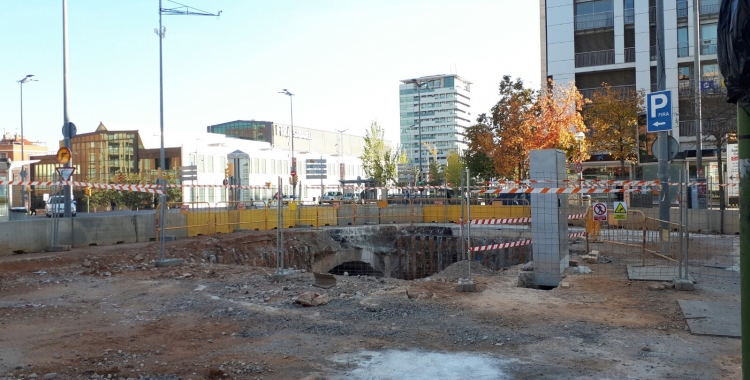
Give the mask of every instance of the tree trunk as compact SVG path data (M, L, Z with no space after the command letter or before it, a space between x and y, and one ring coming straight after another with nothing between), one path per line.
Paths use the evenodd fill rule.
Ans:
M623 180L628 179L626 178L625 177L625 160L626 159L622 158L620 160L620 169L621 167L620 179Z

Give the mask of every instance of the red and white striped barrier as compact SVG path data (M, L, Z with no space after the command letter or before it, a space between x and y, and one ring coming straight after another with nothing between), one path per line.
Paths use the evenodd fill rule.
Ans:
M493 244L489 245L471 247L469 250L473 252L504 249L507 248L518 247L527 245L532 244L532 239L526 239L513 242ZM585 232L580 232L576 233L567 234L569 238L580 237L585 237L587 233Z
M529 223L533 220L529 217L522 218L515 218L493 219L479 219L471 220L469 224L476 225L490 225L513 224ZM569 220L580 219L585 218L586 214L571 214L566 218Z

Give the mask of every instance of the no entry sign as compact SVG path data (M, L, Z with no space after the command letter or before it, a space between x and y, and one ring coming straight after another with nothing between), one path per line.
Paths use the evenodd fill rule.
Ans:
M599 202L594 204L593 209L593 219L596 221L606 221L607 219L607 214L608 212L606 203Z

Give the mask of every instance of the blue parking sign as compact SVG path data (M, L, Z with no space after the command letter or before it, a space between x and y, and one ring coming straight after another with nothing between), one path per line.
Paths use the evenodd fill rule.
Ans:
M671 90L665 90L667 91L654 92L647 94L647 132L652 132L671 131L673 126L671 99Z

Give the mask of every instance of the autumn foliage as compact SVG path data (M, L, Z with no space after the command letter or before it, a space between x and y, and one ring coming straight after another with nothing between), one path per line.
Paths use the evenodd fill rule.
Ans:
M522 179L527 177L529 153L531 150L553 148L565 150L571 160L580 160L584 158L574 137L577 132L586 132L581 113L585 101L574 85L556 86L551 80L543 91L536 91L525 87L521 79L512 80L510 76L504 76L499 86L500 101L492 108L490 115L482 114L478 117L477 124L466 130L470 151L477 153L490 159L498 176L505 178ZM471 167L472 154L466 156Z

